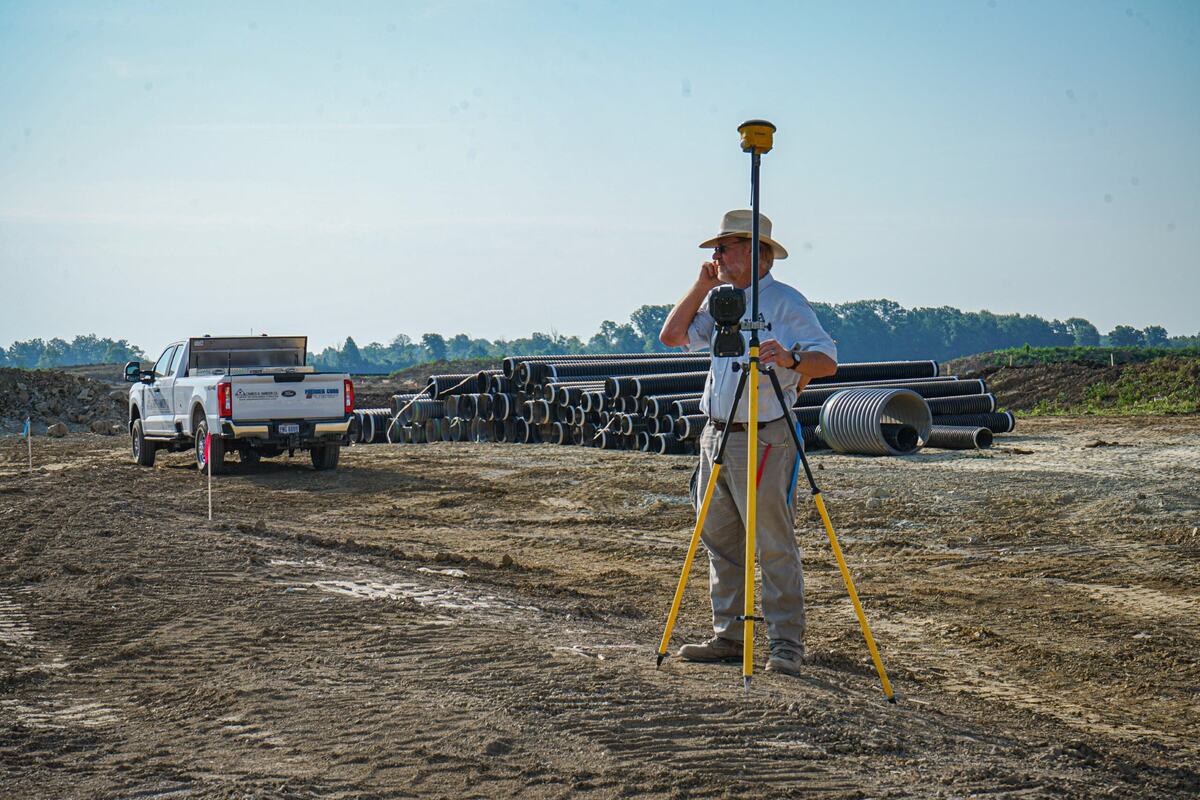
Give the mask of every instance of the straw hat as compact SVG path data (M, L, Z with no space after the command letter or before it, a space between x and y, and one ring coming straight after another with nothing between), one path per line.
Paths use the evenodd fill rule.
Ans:
M727 212L722 219L720 231L716 236L700 244L701 250L715 247L720 239L730 237L751 238L752 216L752 211L748 209L738 209ZM766 215L759 213L759 240L770 245L776 259L785 259L788 255L787 250L780 244L771 238L772 223Z

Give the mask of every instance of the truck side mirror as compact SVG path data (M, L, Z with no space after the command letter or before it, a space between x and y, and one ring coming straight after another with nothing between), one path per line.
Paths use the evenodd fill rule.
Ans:
M142 371L141 366L139 361L128 361L124 368L124 380L131 383L139 380Z

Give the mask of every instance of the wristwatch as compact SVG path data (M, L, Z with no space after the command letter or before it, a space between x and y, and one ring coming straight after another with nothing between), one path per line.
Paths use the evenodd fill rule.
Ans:
M789 351L793 358L794 362L790 369L795 370L799 365L801 354L805 351L801 345L796 345Z

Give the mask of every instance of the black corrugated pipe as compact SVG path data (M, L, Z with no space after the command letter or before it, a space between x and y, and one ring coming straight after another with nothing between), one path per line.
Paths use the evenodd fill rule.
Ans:
M582 445L588 447L599 447L599 442L596 436L599 427L593 422L586 422L581 427L582 438L583 440Z
M993 432L985 427L955 426L939 425L935 424L932 429L930 437L925 446L944 449L987 449L993 444Z
M416 444L425 443L426 441L425 437L424 424L415 424L407 426L412 443Z
M831 376L813 379L809 385L855 381L873 381L902 378L915 379L938 376L939 368L937 361L888 361L886 362L863 362L839 364L836 373Z
M515 421L515 429L516 443L533 443L535 428L527 419L518 418Z
M658 454L680 454L684 452L684 448L682 442L672 434L657 434L652 437L651 449L654 450L656 446Z
M501 370L497 369L481 370L476 375L476 380L473 389L474 393L486 393L490 391L492 378L498 376L503 377Z
M611 430L605 430L600 432L599 445L600 449L620 449L622 442L622 435Z
M430 443L440 441L441 437L441 427L444 417L427 419L424 424L424 435L425 441Z
M994 412L996 404L994 394L987 394L932 398L927 400L928 404L933 415L988 413Z
M444 409L444 416L449 417L459 416L459 406L461 395L451 395L446 397L442 400Z
M568 445L573 443L573 438L570 426L563 422L556 422L552 424L553 436L551 439L553 443L561 445Z
M677 400L698 399L701 395L694 392L677 393L652 395L641 397L643 413L649 416L660 416L670 411L670 404Z
M686 416L696 414L700 412L700 406L701 398L697 397L693 399L675 401L671 405L671 413L675 416Z
M460 416L469 418L477 415L477 401L478 395L473 393L470 393L459 396L458 413L454 416Z
M410 408L411 416L411 421L415 424L422 424L427 420L444 416L445 412L444 404L442 401L424 398L414 400Z
M360 442L364 444L371 443L375 435L375 419L373 415L367 414L365 409L357 413L360 424Z
M436 399L442 399L450 394L463 394L471 391L476 373L460 373L456 374L433 375L428 379L427 387L433 387L426 393Z
M357 411L351 415L348 429L344 439L344 444L358 444L361 440L361 416Z
M675 420L674 428L677 438L686 440L699 438L708 419L707 415L699 414L683 416Z
M574 379L578 380L584 377L602 379L607 377L663 374L702 370L707 371L711 358L706 355L689 358L663 359L650 359L626 361L606 361L542 365L549 379L560 381Z
M476 404L474 418L489 420L493 418L493 406L494 396L486 393L481 393L476 396Z
M669 360L695 358L697 354L686 352L666 352L658 353L608 354L574 355L568 354L521 357L513 358L511 369L507 363L510 359L505 359L504 374L515 379L518 384L523 384L542 381L548 373L541 371L540 366L545 364L588 363L607 361L624 362L646 360Z
M495 394L512 393L516 388L515 384L511 378L497 375L491 376L491 384L489 388L490 392Z
M573 426L571 429L572 433L573 443L577 446L583 446L585 445L583 429L581 426Z
M934 418L934 423L938 425L962 427L986 427L994 433L1009 433L1015 429L1015 418L1011 412L994 412L981 414L967 414L939 415Z
M908 389L925 398L981 394L987 393L986 383L981 379L971 379L969 380L937 381L922 381L904 384L888 384L885 389ZM796 407L820 406L830 397L840 391L849 391L855 388L872 388L870 384L859 387L846 388L826 387L802 390L797 400Z
M501 371L504 376L510 378L514 377L520 364L525 363L531 364L572 360L578 361L593 360L629 360L647 358L659 358L682 357L690 354L683 352L649 353L641 353L609 354L550 354L530 356L513 356L502 359Z
M492 423L492 435L489 441L500 442L505 441L506 422L503 420L494 420Z
M460 441L459 437L461 433L462 417L455 417L448 420L443 420L441 427L441 440L447 442L456 441Z
M507 394L498 394L493 396L493 419L502 421L508 419L512 416L513 408L513 395Z
M403 393L392 396L393 403L392 414L401 413L400 422L405 424L411 420L411 408L406 408L409 404L417 395L414 393Z
M605 381L605 395L610 398L625 397L640 397L653 395L689 392L698 392L703 389L708 371L690 371L692 372L666 373L630 377L624 376L615 376Z

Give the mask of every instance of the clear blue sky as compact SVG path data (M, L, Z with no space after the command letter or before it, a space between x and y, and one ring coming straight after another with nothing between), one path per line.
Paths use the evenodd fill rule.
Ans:
M186 3L0 2L0 341L90 333L130 339L152 352L174 336L249 331L308 334L314 350L352 334L360 344L431 331L509 338L540 330L588 336L604 318L622 321L640 304L674 302L690 284L723 211L748 204L748 158L738 150L736 125L750 117L777 123L776 150L763 159L763 207L794 256L776 265L776 275L822 302L887 297L903 303L1090 318L1103 332L1118 324L1162 324L1174 335L1200 331L1200 2L1120 2L639 3L629 2Z

